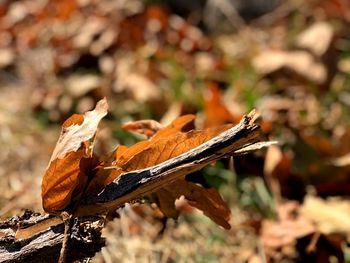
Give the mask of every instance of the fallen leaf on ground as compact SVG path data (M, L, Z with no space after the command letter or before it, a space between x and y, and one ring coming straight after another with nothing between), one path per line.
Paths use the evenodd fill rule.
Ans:
M155 85L153 81L152 81L143 74L135 71L135 66L132 59L127 58L125 59L119 59L116 66L115 74L116 78L115 83L113 88L115 92L124 92L132 96L136 101L143 102L158 99L162 96L159 88Z
M205 110L204 115L205 113L204 127L209 128L207 127L212 127L228 123L232 123L235 124L239 122L242 116L234 116L228 109L222 100L220 91L217 83L213 82L209 82L207 92L205 98Z
M334 35L334 31L332 27L329 23L325 22L317 22L309 27L298 36L296 42L297 46L303 48L310 50L316 56L320 57L326 53L330 46Z
M323 234L338 233L338 232L345 233L349 233L350 229L350 202L347 200L343 200L339 198L330 198L325 200L317 197L310 196L306 196L305 200L300 210L301 214L316 223L317 227Z
M347 154L346 154L340 157L335 158L332 160L331 161L332 164L339 167L348 166L350 165L350 153L349 153Z
M316 231L316 228L311 220L307 217L295 214L300 206L296 202L290 201L286 203L278 206L277 210L279 217L279 221L264 220L263 223L261 233L261 238L263 245L268 253L282 247L294 245L297 239L313 233Z
M271 146L267 151L266 158L265 156L264 170L264 174L269 176L272 175L272 174L278 165L281 161L283 157L283 155L281 149L277 146Z
M101 81L100 77L96 75L90 74L80 75L76 74L67 78L66 85L68 91L73 97L78 98L86 94L92 90L99 88Z
M259 74L266 75L271 74L278 71L278 70L287 69L308 80L316 83L321 84L325 82L327 77L327 71L324 65L318 62L314 59L312 55L305 51L289 51L266 50L262 53L253 59L253 65Z

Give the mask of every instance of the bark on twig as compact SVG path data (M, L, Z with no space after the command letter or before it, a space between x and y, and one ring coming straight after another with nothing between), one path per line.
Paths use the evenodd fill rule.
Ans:
M64 223L52 217L35 214L26 211L27 218L19 217L16 216L4 222L0 223L0 263L21 262L37 263L40 262L54 263L58 262L64 236ZM101 236L101 231L104 224L97 217L86 220L76 221L73 225L70 237L70 249L65 262L71 262L93 256L97 252L105 245L105 241ZM33 234L27 233L17 237L16 232L20 232L24 224L30 228L42 224L46 224L47 222L54 225L42 231Z
M61 216L63 220L64 226L64 237L62 243L62 247L60 251L60 254L59 258L58 263L65 263L67 262L67 258L69 246L68 247L69 242L72 224L72 219L71 215L66 212L62 212Z

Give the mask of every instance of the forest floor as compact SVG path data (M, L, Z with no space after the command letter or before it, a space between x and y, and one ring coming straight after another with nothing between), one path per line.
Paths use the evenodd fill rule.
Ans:
M279 141L278 145L265 150L229 161L220 162L203 170L209 184L218 188L231 209L230 230L222 229L199 212L184 205L183 214L176 220L165 220L154 207L143 205L136 207L129 205L119 210L120 218L110 222L104 230L108 245L91 262L350 262L350 30L350 5L345 1L288 1L262 17L246 22L233 11L231 19L219 12L217 23L205 29L199 25L196 16L181 17L162 7L134 0L124 1L41 0L37 1L3 1L0 6L0 219L6 219L27 209L42 212L41 181L60 133L61 125L70 115L91 110L99 99L107 96L110 106L110 113L100 127L97 152L109 152L118 144L131 145L143 138L121 129L121 124L131 120L154 119L165 125L180 115L191 113L197 114L196 126L201 129L229 123L237 123L244 114L255 108L261 113L261 123L265 138Z

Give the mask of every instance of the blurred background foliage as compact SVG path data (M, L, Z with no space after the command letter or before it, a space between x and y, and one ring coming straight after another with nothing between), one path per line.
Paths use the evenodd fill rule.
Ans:
M197 113L197 129L239 121L243 114L256 107L261 114L261 123L265 138L279 141L279 145L266 151L224 161L204 169L202 173L206 184L218 187L232 208L232 230L224 232L180 200L179 209L185 213L177 222L164 220L157 210L142 206L140 210L125 208L118 222L113 222L106 230L109 246L93 259L97 262L238 262L349 262L349 248L350 140L350 31L350 3L345 0L297 1L263 0L177 0L61 0L13 1L1 0L0 5L0 181L3 190L0 194L0 215L4 218L26 208L40 210L40 181L59 132L60 124L72 114L90 110L99 99L107 97L111 108L106 122L101 125L96 152L107 153L118 143L131 145L144 138L121 129L121 124L131 120L154 119L165 125L181 114Z

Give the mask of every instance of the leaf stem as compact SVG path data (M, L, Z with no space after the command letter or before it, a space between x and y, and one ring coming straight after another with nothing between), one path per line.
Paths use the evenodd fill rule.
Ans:
M68 249L71 225L71 220L72 216L67 212L65 212L65 211L61 213L61 217L64 223L64 236L60 253L60 257L59 258L58 263L66 263L67 261Z

